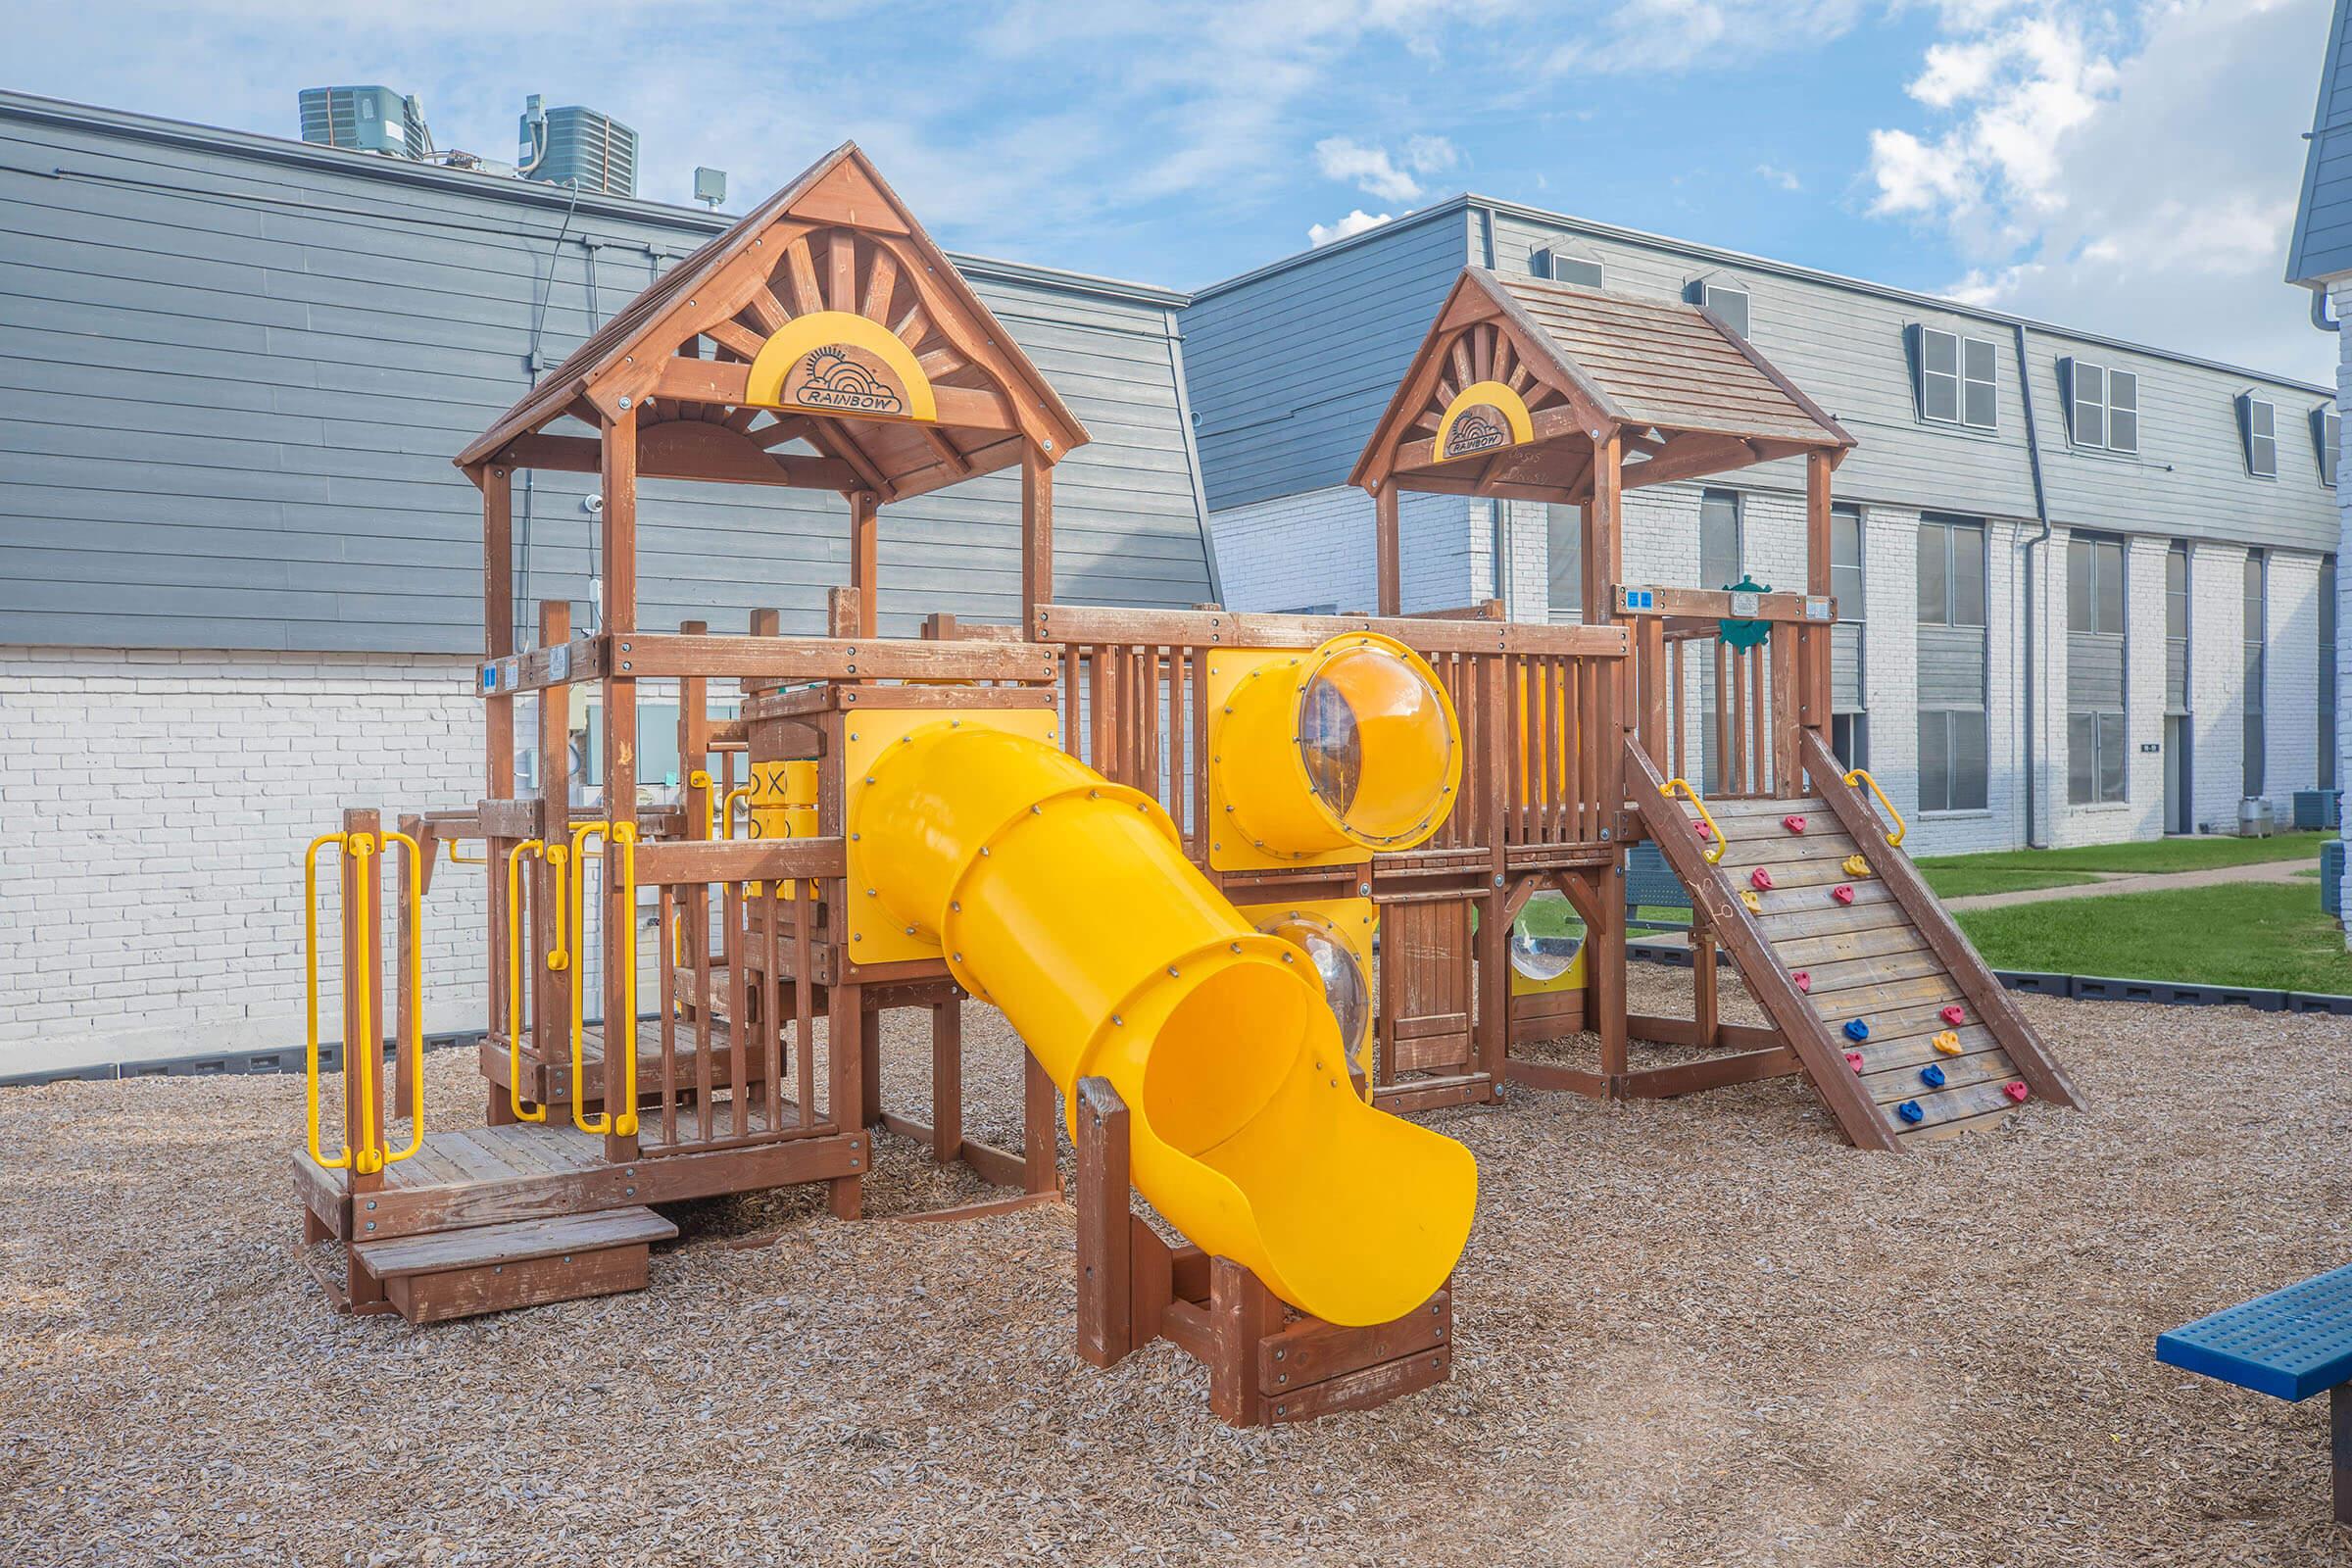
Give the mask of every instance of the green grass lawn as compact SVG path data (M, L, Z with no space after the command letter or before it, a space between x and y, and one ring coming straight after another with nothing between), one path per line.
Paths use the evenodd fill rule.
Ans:
M2320 911L2317 890L2296 884L2231 884L2164 892L2083 897L2001 907L1955 911L1955 918L1993 967L2352 995L2352 960L2337 923Z
M2317 858L2321 842L2330 833L2283 833L2265 840L2225 837L2177 838L2053 850L2029 850L1963 856L1922 858L1914 861L1938 897L1944 899L2096 882L2095 872L2118 874L2180 872L2235 865Z

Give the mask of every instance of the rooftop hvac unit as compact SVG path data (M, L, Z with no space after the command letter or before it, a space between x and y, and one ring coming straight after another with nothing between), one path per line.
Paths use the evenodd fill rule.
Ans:
M302 140L306 142L422 161L430 152L430 139L418 99L380 85L305 88L298 95Z
M635 196L638 133L610 117L578 105L545 109L541 95L529 95L519 123L517 172L524 178L609 195Z

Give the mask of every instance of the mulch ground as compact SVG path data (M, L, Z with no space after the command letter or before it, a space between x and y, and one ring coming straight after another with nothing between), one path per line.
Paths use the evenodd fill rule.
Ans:
M1070 1213L1052 1206L944 1227L831 1221L812 1191L691 1205L645 1293L422 1329L331 1314L297 1254L287 1160L301 1134L299 1079L148 1080L0 1091L0 1564L1361 1563L1365 1564L2352 1564L2352 1534L2328 1525L2326 1416L2157 1366L2157 1332L2352 1258L2352 1020L2022 999L2093 1108L2031 1107L1999 1132L1886 1157L1847 1150L1800 1084L1781 1081L1664 1104L1609 1105L1540 1093L1426 1118L1480 1157L1481 1216L1457 1279L1454 1379L1384 1409L1275 1432L1232 1432L1208 1417L1203 1370L1164 1342L1105 1372L1073 1354ZM998 1015L974 1007L968 1030L972 1131L1013 1141L1018 1058ZM987 1196L903 1141L882 1137L866 1206L876 1216ZM482 1093L462 1051L430 1058L432 1119L475 1125ZM885 1046L891 1102L919 1105L928 1055L909 1021ZM1643 970L1639 1006L1672 1006L1684 976Z

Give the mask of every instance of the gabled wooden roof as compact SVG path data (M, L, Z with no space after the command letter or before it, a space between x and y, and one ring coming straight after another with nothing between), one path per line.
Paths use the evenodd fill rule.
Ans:
M594 424L634 410L640 426L640 470L648 475L874 491L886 503L1016 463L1026 445L1052 463L1087 441L1088 433L855 144L846 142L635 297L456 458L462 467L502 458L523 466L582 467L584 443L539 433L568 414ZM810 406L763 350L773 343L837 369L850 359L843 382L885 383L852 413ZM776 449L805 444L815 458ZM845 354L829 353L844 332Z
M1627 443L1627 486L1697 476L1819 449L1840 458L1854 439L1715 315L1695 305L1630 298L1531 277L1502 277L1483 268L1462 271L1355 466L1350 483L1375 489L1393 477L1408 488L1576 501L1591 493L1591 445L1613 432Z

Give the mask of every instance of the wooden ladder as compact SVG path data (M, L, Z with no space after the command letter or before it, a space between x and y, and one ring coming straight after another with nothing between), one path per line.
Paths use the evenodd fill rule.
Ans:
M1629 779L1647 829L1740 968L1750 993L1788 1041L1847 1137L1860 1148L1890 1149L1994 1126L2022 1104L2010 1085L2023 1084L2027 1097L2079 1106L2080 1095L2001 986L1882 826L1818 736L1803 733L1798 756L1814 791L1802 797L1707 803L1725 851L1711 865L1695 811L1665 796L1659 772L1638 742L1628 742ZM1868 1038L1852 1040L1845 1027L1859 1021ZM1761 909L1751 910L1740 895L1751 891ZM1867 874L1846 869L1859 854ZM1760 889L1752 880L1759 868L1771 881ZM1803 817L1801 833L1785 822Z

